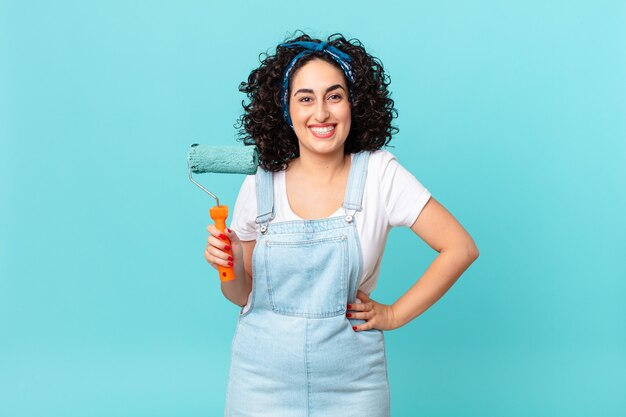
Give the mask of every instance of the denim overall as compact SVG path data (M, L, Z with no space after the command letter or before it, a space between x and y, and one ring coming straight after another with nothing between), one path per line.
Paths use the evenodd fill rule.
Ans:
M383 332L377 329L355 332L351 327L365 321L346 318L347 303L354 303L362 269L362 255L353 213L360 211L367 170L369 152L361 152L353 156L343 209L346 215L321 219L289 221L272 223L274 216L272 173L259 168L256 175L256 189L259 231L253 255L253 285L250 309L240 313L232 345L225 413L226 417L351 417L388 417L390 402Z

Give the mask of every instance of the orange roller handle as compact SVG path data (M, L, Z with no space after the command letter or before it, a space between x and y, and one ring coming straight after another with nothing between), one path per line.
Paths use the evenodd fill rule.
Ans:
M209 212L211 217L214 221L217 228L222 232L224 232L226 228L226 220L228 216L228 206L221 205L223 206L215 206L211 208ZM221 281L230 281L235 279L233 267L218 266L219 277ZM222 239L227 245L232 246L230 241L227 237L224 239ZM225 251L232 256L232 250L230 249Z

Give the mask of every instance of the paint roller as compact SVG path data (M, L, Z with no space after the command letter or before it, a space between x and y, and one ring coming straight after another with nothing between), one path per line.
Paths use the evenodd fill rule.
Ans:
M258 166L258 154L255 146L213 146L197 144L192 144L188 156L188 165L189 179L196 185L211 196L216 200L216 206L212 207L209 211L211 217L214 221L216 226L220 231L224 232L228 215L228 206L220 204L218 197L193 179L192 174L215 173L255 174ZM221 281L230 281L235 279L233 267L225 267L218 265L219 276ZM232 243L226 237L224 240L229 247ZM227 251L232 257L232 249Z

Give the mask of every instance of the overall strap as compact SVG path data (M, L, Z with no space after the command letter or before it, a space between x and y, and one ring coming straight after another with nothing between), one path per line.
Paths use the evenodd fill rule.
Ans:
M274 206L273 172L265 170L259 166L255 177L256 187L257 211L256 223L261 225L261 232L265 232L267 229L267 224L275 217Z
M368 151L363 151L354 155L350 171L343 207L346 211L346 215L351 217L356 211L360 211L362 207L362 199L364 191L370 152Z

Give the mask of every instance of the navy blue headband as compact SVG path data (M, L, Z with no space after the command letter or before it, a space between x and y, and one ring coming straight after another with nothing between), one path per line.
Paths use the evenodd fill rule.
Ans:
M304 50L297 54L290 62L284 71L282 89L281 94L283 110L283 115L289 126L293 128L292 121L289 114L289 78L294 66L299 59L304 56L316 52L326 52L333 60L337 62L343 71L350 83L354 83L354 78L350 64L352 60L350 56L325 42L312 42L300 41L296 42L280 44L279 47L294 48L304 48Z

